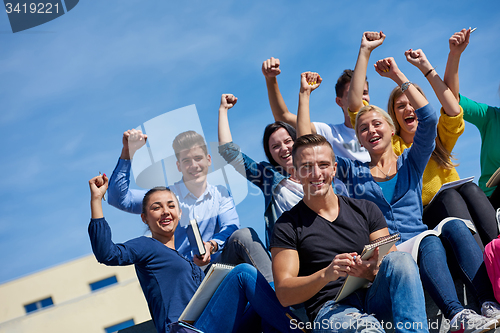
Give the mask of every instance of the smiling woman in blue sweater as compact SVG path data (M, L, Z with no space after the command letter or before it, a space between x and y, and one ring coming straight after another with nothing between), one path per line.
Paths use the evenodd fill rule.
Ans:
M174 233L182 213L176 196L166 187L153 188L144 196L141 216L143 221L150 229L152 237L139 237L120 244L112 243L111 230L103 215L101 201L108 187L108 178L103 175L92 178L89 182L91 193L91 220L88 229L93 252L99 262L108 265L135 265L136 272L156 328L159 333L169 332L169 324L177 320L204 278L204 272L192 261L175 251ZM243 317L247 303L252 304L255 311L263 320L262 330L274 332L273 328L283 332L293 332L286 310L281 306L272 289L263 276L252 265L242 264L236 267L227 275L194 325L204 332L236 332L240 326L249 328ZM251 323L250 327L255 327L255 323Z
M435 145L437 115L425 98L398 68L394 59L388 58L377 63L377 72L392 79L401 89L415 110L419 123L411 148L407 149L398 157L394 152L392 146L392 137L396 131L391 118L384 110L372 105L362 106L357 115L355 129L360 144L367 149L371 158L370 162L351 161L340 157L335 158L338 165L337 175L346 185L353 198L366 199L376 203L384 215L391 233L400 232L401 241L405 241L428 229L422 221L422 176ZM494 299L493 291L483 264L482 253L469 230L463 222L459 219L450 221L444 226L440 237L432 235L426 237L421 241L418 251L418 265L423 286L431 296L453 327L464 328L466 332L474 332L479 328L494 328L500 315L500 308ZM362 41L349 93L349 109L355 112L361 100L352 101L350 93L361 90L365 82L367 63L372 50L383 43L385 34L376 32L364 32ZM311 93L318 85L310 85L312 73L303 73L301 80L297 132L298 136L310 133L309 99ZM448 262L458 265L460 277L474 293L482 305L482 316L466 308L458 300ZM415 64L419 61L417 52L409 50L404 53L410 63Z

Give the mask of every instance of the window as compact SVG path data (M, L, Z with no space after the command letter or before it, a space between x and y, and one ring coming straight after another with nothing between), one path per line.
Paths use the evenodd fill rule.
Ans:
M44 299L25 305L24 306L27 314L43 308L53 305L53 301L51 297L49 297Z
M128 328L129 327L134 326L134 320L132 319L120 323L106 328L104 329L106 333L111 333L116 332L122 329Z
M89 284L92 292L102 288L106 287L110 285L115 284L117 283L117 279L116 276L113 276L106 278Z

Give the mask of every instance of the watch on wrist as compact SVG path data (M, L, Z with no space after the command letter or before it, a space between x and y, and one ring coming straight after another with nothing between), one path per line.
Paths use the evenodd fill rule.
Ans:
M212 250L211 248L210 254L212 255L217 252L217 249L218 247L216 242L212 240L210 240L210 244L212 245Z

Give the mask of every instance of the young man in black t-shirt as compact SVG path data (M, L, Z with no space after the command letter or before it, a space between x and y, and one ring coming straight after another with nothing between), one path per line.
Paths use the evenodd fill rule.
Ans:
M304 199L293 208L282 215L275 225L271 247L276 294L282 305L288 306L304 302L311 322L306 324L306 328L312 329L316 332L348 332L370 328L382 332L386 329L394 329L398 332L428 332L423 292L416 264L409 254L398 252L394 246L389 254L379 263L377 249L369 260L361 260L359 256L365 244L378 238L389 234L385 219L375 203L335 195L331 184L337 170L333 150L324 137L314 134L300 137L295 142L293 150L293 161L304 190ZM367 278L373 284L367 289L358 290L337 304L333 300L347 275Z

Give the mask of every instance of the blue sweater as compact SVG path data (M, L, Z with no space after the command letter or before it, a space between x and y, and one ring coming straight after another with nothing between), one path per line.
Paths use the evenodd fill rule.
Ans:
M433 108L429 104L416 110L418 125L411 148L405 150L397 161L398 177L393 196L390 201L386 200L379 185L372 177L368 162L363 163L340 157L335 157L338 164L337 177L345 183L351 196L355 198L371 200L380 208L387 222L390 233L401 233L401 243L426 230L427 226L422 221L422 175L435 146L436 129L438 118Z
M177 321L180 315L191 299L204 277L203 271L191 261L187 259L176 251L169 248L157 240L149 237L139 237L120 244L113 243L111 237L111 230L105 219L92 219L89 225L88 230L93 251L97 260L101 263L108 265L135 265L136 273L145 296L156 328L159 333L168 332L168 324Z

